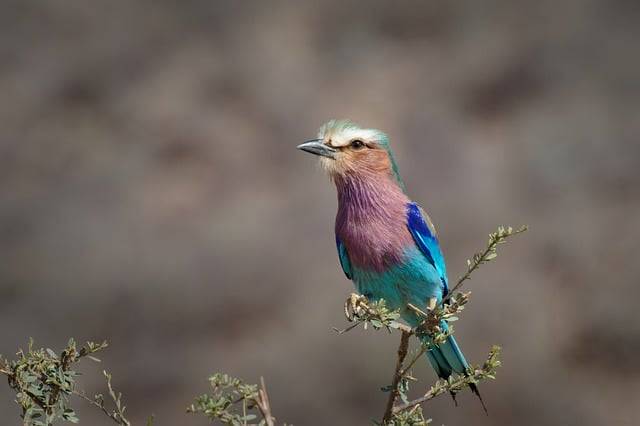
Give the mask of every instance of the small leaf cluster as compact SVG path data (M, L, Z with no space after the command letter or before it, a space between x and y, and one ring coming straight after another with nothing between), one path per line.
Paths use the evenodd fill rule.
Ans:
M405 411L411 410L418 405L445 393L457 393L472 384L476 384L487 379L495 379L496 370L502 365L499 359L501 347L494 345L490 351L487 359L482 366L470 367L465 375L453 375L446 379L440 379L433 385L425 395L412 401L405 402L393 408L393 420L400 414Z
M468 370L466 375L451 376L448 380L441 379L432 386L429 393L436 396L446 392L459 392L470 384L475 384L487 379L495 379L496 369L502 365L499 359L501 348L495 344L490 351L488 358L482 366L472 367Z
M430 346L443 344L449 336L453 334L454 328L449 324L458 320L457 315L462 311L469 300L470 296L470 292L465 293L457 293L450 298L445 304L436 307L425 312L414 305L409 304L408 308L412 310L422 321L420 325L414 329L417 335L429 335L431 342ZM443 327L443 322L447 322L447 327Z
M400 310L392 310L388 308L384 299L380 299L372 302L365 297L360 295L352 294L345 303L345 315L348 321L355 323L344 330L333 329L340 334L350 330L362 324L366 330L370 324L373 329L378 330L384 328L390 332L394 329L400 328L402 325L397 322L400 317Z
M88 342L86 346L78 348L74 340L70 339L66 347L58 355L52 349L34 348L34 341L30 340L27 351L20 349L15 360L10 361L0 357L0 373L7 375L9 385L16 393L16 402L22 409L21 417L24 425L46 426L60 420L78 423L78 418L70 405L69 398L75 391L75 379L79 374L71 368L82 358L86 357L98 360L90 355L108 347L106 342L98 343Z
M496 232L489 234L489 239L487 247L487 254L483 256L476 253L473 258L473 263L471 260L467 260L468 267L475 263L483 263L495 259L497 256L497 246L506 242L507 238L526 231L528 227L524 226L515 231L512 227L499 226Z
M425 419L421 405L418 404L409 409L394 415L391 420L387 422L385 426L425 426L431 423L433 419Z
M245 384L242 380L230 376L226 374L217 373L209 378L211 389L210 393L196 397L194 403L187 408L187 413L199 413L204 415L211 420L217 420L225 424L236 426L246 425L256 421L259 417L249 411L258 407L260 395L257 385L249 384ZM261 425L266 425L266 420L262 419L256 424Z
M390 310L387 306L385 300L381 299L371 303L367 312L366 312L361 316L360 320L364 322L364 327L366 330L369 323L375 330L377 330L384 328L390 331L394 328L397 328L396 321L400 318L400 314L398 310Z

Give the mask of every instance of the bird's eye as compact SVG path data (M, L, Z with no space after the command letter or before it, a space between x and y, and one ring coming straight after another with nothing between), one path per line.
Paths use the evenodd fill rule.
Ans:
M356 139L351 142L351 147L354 149L361 149L365 147L365 145L363 141L359 140Z

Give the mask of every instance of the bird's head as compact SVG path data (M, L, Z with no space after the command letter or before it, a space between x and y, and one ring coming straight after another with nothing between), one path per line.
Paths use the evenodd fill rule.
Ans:
M389 146L388 136L379 130L363 128L347 120L330 120L319 129L317 137L298 146L302 150L319 156L321 164L333 179L355 176L387 175L393 177L404 191L404 185L399 175L398 169L392 152Z

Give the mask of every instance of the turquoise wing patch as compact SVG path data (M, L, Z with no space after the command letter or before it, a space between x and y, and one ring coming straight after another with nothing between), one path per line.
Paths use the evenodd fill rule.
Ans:
M351 264L349 258L346 248L336 235L336 244L340 262L341 266L346 277L351 280L352 278L351 268Z

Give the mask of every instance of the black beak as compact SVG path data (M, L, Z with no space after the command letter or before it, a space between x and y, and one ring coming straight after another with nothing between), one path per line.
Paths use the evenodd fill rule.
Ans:
M317 155L326 157L334 159L336 155L337 150L323 143L321 139L313 139L305 142L297 146L298 149Z

